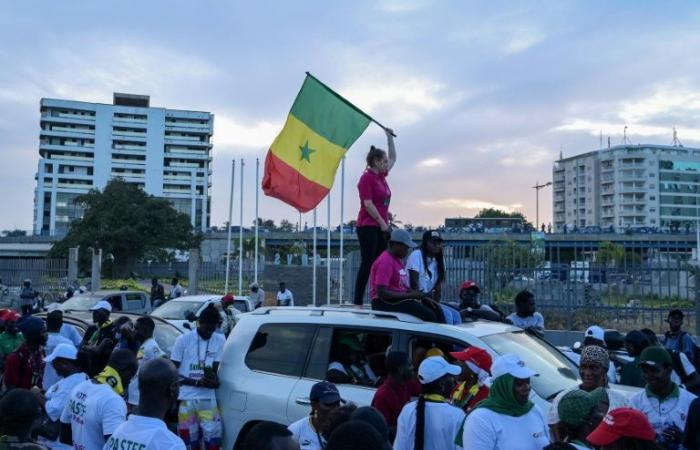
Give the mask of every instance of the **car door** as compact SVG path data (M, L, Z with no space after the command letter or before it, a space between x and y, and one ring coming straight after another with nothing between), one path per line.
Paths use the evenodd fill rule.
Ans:
M380 380L386 374L383 372L384 358L387 349L392 343L397 341L398 335L397 331L378 328L343 326L320 326L315 336L313 345L303 375L296 384L289 397L287 412L289 422L293 422L310 413L310 401L309 396L311 388L315 383L326 379L327 374L333 349L340 335L349 334L361 336L368 363ZM354 403L359 406L370 406L376 390L376 385L360 385L336 383L342 397L345 401Z
M138 313L142 313L145 311L146 303L146 299L144 294L140 293L126 293L126 311L131 312Z

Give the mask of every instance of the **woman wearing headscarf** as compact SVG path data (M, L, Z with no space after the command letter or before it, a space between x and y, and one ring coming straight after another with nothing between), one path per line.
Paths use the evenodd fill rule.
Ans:
M590 392L577 389L569 392L562 397L558 405L558 410L560 419L557 428L558 441L571 444L578 450L584 450L592 448L587 441L587 437L598 425L605 415L608 407L607 402L607 397L603 388L597 388Z
M539 374L526 366L519 356L512 354L501 355L494 362L491 369L494 379L488 397L469 414L464 424L461 443L458 438L457 444L466 449L475 450L540 450L549 444L549 435L544 415L540 409L529 400L530 390L530 378Z

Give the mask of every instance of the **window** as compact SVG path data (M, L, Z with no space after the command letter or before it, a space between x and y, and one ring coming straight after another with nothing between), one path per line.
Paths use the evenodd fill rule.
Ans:
M655 196L650 196L649 199L651 201L655 201Z
M127 306L128 310L132 310L143 309L145 306L145 295L138 293L127 293L126 296Z
M313 335L316 329L316 325L296 324L270 324L261 326L252 341L245 360L246 365L251 369L260 371L300 377L302 373L307 351L310 346Z
M329 349L324 355L331 355L324 360L329 361L326 369L325 379L334 383L343 384L349 383L362 386L374 386L380 376L386 376L385 361L386 350L392 345L392 332L352 328L334 329ZM319 365L314 371L320 372L320 363L324 361L322 353L315 358L315 363ZM320 338L325 337L323 333L319 333Z
M414 335L409 340L409 354L414 367L418 367L422 361L426 356L428 352L435 352L440 351L450 363L454 363L453 359L450 355L450 352L461 351L470 345L463 342L442 337L438 337L422 335Z
M122 311L122 299L121 295L115 295L107 298L106 300L111 304L114 311Z

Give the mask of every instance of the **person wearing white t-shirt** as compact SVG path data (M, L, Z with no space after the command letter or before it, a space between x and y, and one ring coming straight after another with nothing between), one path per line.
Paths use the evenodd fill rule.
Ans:
M69 399L61 415L61 432L60 439L62 443L73 446L77 450L93 450L102 448L111 435L126 419L127 408L123 398L124 390L136 372L138 367L135 355L130 350L118 349L112 353L104 370L94 378L85 381L77 385L72 391Z
M151 317L145 316L138 318L135 325L135 336L137 341L141 343L136 355L140 370L141 366L147 361L166 356L165 352L161 350L153 336L155 328L155 323ZM135 406L139 404L139 379L136 375L129 385L128 392L128 401L129 405Z
M449 364L442 356L432 356L423 360L418 369L418 380L422 386L423 393L417 400L406 404L402 409L397 421L397 430L393 450L413 450L420 444L424 450L455 450L460 447L454 442L464 421L465 414L463 410L449 403L449 396L456 383L456 376L460 374L462 370L458 365Z
M516 295L514 300L516 311L505 318L515 326L540 334L544 332L544 319L541 313L540 313L535 310L535 298L534 294L527 290L522 290Z
M69 339L76 347L79 347L82 341L82 337L74 326L70 324L63 323L59 332L60 335Z
M221 444L222 433L221 418L214 390L220 386L217 373L226 337L215 331L222 320L214 304L210 304L200 314L197 329L178 337L172 350L171 357L182 378L179 396L178 421L178 433L189 449L199 449L202 439L207 449L218 449Z
M57 310L49 313L46 318L46 324L48 337L44 350L45 354L48 355L52 353L59 344L75 345L67 338L60 335L60 330L62 325L63 317L62 311ZM47 363L44 368L44 373L42 383L43 390L48 391L51 386L60 380L59 376L56 372L53 366L46 361Z
M682 440L690 405L696 396L681 388L671 380L672 364L671 356L665 348L658 346L651 346L643 350L640 356L639 365L642 369L644 378L647 383L645 389L632 396L630 406L644 413L657 434L657 441L662 443L664 447L681 445Z
M292 292L286 288L285 282L279 282L279 290L277 294L277 306L289 306L294 307L294 300Z
M530 378L539 374L527 367L518 355L505 354L495 360L491 370L494 380L489 392L489 396L472 411L464 423L461 443L463 448L473 450L540 450L549 444L549 434L544 415L537 405L533 404L529 399L530 393Z
M322 381L313 385L310 392L309 397L311 404L311 410L309 415L289 425L288 429L292 434L295 441L299 444L300 450L323 450L327 444L322 434L329 421L331 413L341 405L342 399L337 388L333 383L326 381Z
M60 379L47 390L44 397L44 409L49 419L54 422L59 421L62 413L67 403L72 390L79 384L88 379L86 375L79 366L77 360L77 348L70 343L68 344L59 344L45 359L47 367L52 366ZM61 450L70 448L58 440L54 441L44 439L39 442L52 450Z
M102 450L185 450L185 445L182 440L168 429L164 420L167 413L173 404L177 402L179 391L177 370L171 361L163 358L156 358L143 363L139 369L138 375L140 394L140 400L136 412L130 415L127 421L121 424L111 435Z

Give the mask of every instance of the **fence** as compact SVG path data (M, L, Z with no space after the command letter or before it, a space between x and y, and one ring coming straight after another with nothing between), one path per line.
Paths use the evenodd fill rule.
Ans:
M41 292L45 301L50 302L67 287L67 259L38 258L16 258L12 259L0 259L0 304L10 304L18 298L24 279L30 279L35 290Z
M699 291L696 287L696 280L700 275L700 269L686 248L650 245L598 242L546 247L540 243L523 243L501 240L493 240L477 244L446 244L443 251L446 265L446 277L443 287L443 299L457 300L459 287L463 280L474 279L481 287L481 303L495 304L505 312L513 311L513 297L523 288L535 293L537 308L545 316L547 329L581 330L592 324L624 331L646 327L658 332L666 331L667 327L665 320L670 309L681 309L685 314L685 328L700 335L696 325L696 308ZM351 252L346 259L344 274L344 301L351 301L354 288L355 275L360 263L359 252Z
M198 291L201 293L218 294L225 295L226 262L201 262L198 269ZM244 258L242 274L243 283L241 291L244 295L248 293L248 286L254 281L255 271L255 263L253 258ZM232 259L230 263L229 272L229 292L236 294L238 293L239 270L239 259ZM258 277L262 278L264 271L264 259L262 257L261 262L258 266Z

